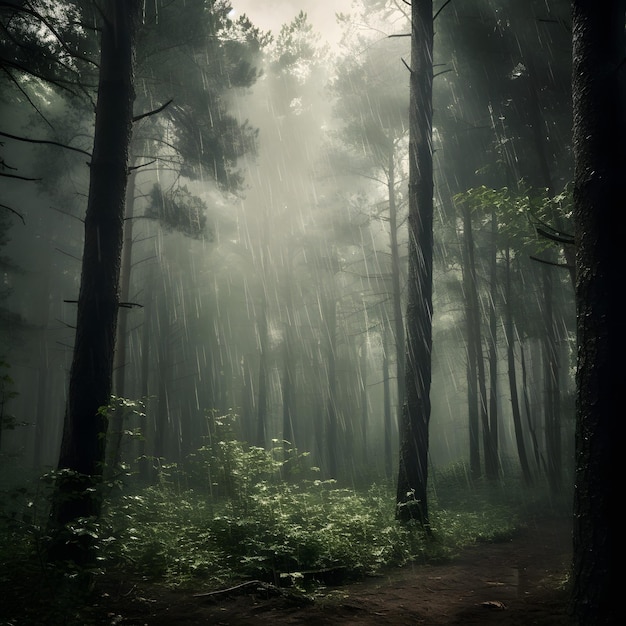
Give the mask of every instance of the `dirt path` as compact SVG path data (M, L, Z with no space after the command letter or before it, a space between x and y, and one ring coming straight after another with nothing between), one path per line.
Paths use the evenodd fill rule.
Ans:
M570 527L566 521L551 519L533 523L511 541L471 546L447 564L409 566L353 584L328 588L327 595L305 606L287 597L266 594L253 586L244 587L236 594L196 597L192 593L173 592L155 588L133 588L131 592L114 594L112 588L102 601L113 624L159 626L169 625L182 626L200 625L229 626L292 624L342 624L407 626L452 624L475 625L567 625L566 611L567 593L564 584L571 559Z

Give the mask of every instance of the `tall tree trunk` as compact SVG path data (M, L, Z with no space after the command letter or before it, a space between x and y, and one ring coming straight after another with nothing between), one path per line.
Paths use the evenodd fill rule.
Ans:
M51 526L59 537L59 530L79 518L99 516L102 502L100 487L104 458L107 421L102 409L110 403L117 313L120 263L122 245L125 199L128 174L128 154L133 120L135 39L140 19L141 3L137 0L109 0L101 5L101 55L93 153L90 165L90 184L85 223L85 235L80 288L78 300L76 334L61 448L58 466L64 472L58 477L51 516ZM51 546L50 556L85 563L92 557L92 541L87 534L80 537L67 536Z
M388 188L391 267L393 315L393 324L395 344L397 383L397 413L399 417L405 394L405 334L402 310L402 300L400 258L398 242L398 233L395 172L395 145L391 139L388 158Z
M120 270L120 290L119 294L120 302L125 304L129 303L132 255L133 221L135 190L136 170L130 170L126 192L125 214L122 255ZM118 314L113 373L113 390L117 397L125 397L125 380L127 355L128 323L128 306L121 305ZM126 412L119 406L111 415L108 431L106 454L107 458L106 465L107 477L112 478L117 470L120 460Z
M383 361L382 366L383 372L383 401L384 423L384 457L385 477L389 482L392 478L393 464L392 441L392 422L393 418L391 405L390 390L389 344L388 334L389 334L386 317L384 317L383 344Z
M283 417L282 432L283 444L285 450L296 447L294 421L296 416L295 403L296 399L295 392L296 377L295 366L295 358L293 346L293 326L294 322L293 311L293 297L292 293L293 283L291 269L289 269L286 278L286 286L285 319L283 343L283 372L282 389Z
M323 308L324 312L323 327L325 332L326 346L327 390L326 423L326 440L328 467L328 474L330 478L337 479L339 470L338 464L339 446L339 431L337 401L336 361L337 351L337 325L336 321L337 313L337 301L333 293L328 293Z
M471 212L468 207L464 213L464 221L465 239L467 247L467 255L469 279L469 291L466 295L470 301L469 305L472 312L470 319L472 325L469 331L471 333L475 360L475 368L477 379L479 423L482 427L483 457L485 473L489 478L491 453L490 452L491 444L485 366L482 343L481 320L480 311L481 311L479 294L472 223Z
M368 394L367 390L368 380L368 365L369 343L369 335L367 334L360 347L359 360L359 383L361 416L360 425L362 447L361 448L366 463L369 458L368 453L368 423L369 419L368 410Z
M497 327L496 299L498 290L497 277L497 238L498 232L496 211L493 207L491 219L491 247L490 270L489 324L488 347L489 377L489 427L488 438L489 444L485 451L486 473L487 477L493 480L499 477L499 446L498 435L499 431L497 382L498 376Z
M155 299L158 319L154 327L158 339L156 368L157 367L155 422L155 428L153 452L156 463L160 464L159 459L167 458L173 449L166 444L171 443L171 437L173 433L172 422L172 414L170 404L170 389L168 384L172 377L173 359L172 351L173 333L168 298L164 294Z
M479 314L476 293L476 279L473 258L473 241L471 215L469 207L465 205L461 207L463 226L462 256L463 264L462 270L465 305L465 312L467 351L468 424L469 440L469 454L470 476L474 480L482 475L480 459L480 422L478 384L479 337L476 333L477 321Z
M289 321L285 329L283 349L282 399L282 437L283 459L285 463L283 466L283 475L286 477L290 475L295 468L293 463L297 463L297 457L290 457L290 450L294 450L297 446L294 422L296 415L296 387L295 356L294 354L292 332Z
M258 384L256 438L255 440L258 447L265 448L267 441L268 395L268 346L269 342L268 333L267 304L267 297L264 285L263 290L261 307L257 322L257 327L259 346L259 361Z
M522 387L527 425L528 432L530 433L533 448L535 463L538 471L542 471L547 474L547 470L544 458L541 453L540 447L532 412L531 403L529 395L528 374L526 363L526 353L523 342L520 342L520 355L522 375Z
M146 280L146 290L144 316L141 338L140 385L140 396L147 404L149 395L150 361L152 329L155 303L154 292L154 270L152 266ZM154 439L154 421L151 425L148 420L148 411L144 411L140 421L140 430L141 436L138 441L137 457L139 461L139 477L146 484L151 480L151 464L148 458L149 444Z
M515 357L515 337L513 319L513 311L511 281L511 264L510 251L508 246L505 250L505 289L504 306L505 316L504 327L507 350L508 379L511 398L511 407L517 451L524 483L528 485L532 485L533 479L527 457L517 385L517 379Z
M626 374L626 334L623 327L622 285L625 271L623 244L626 221L620 201L626 197L626 177L623 172L626 159L626 79L624 71L626 0L616 0L601 7L589 0L573 0L573 85L575 170L574 207L577 254L576 285L578 355L577 371L576 456L574 503L574 547L571 625L590 626L616 624L622 620L623 604L617 583L620 579L624 539L622 508L623 495L619 485L624 426L619 412L624 402L623 391Z
M120 271L120 302L128 303L130 296L130 285L132 261L133 227L135 192L135 185L137 170L133 169L129 174L126 195L124 229L122 255ZM127 341L128 307L121 306L118 315L118 323L114 364L114 386L115 396L125 397L125 378L127 355Z
M432 340L432 274L433 252L433 191L432 124L433 36L432 0L425 0L411 4L411 47L409 133L409 266L406 323L406 386L400 428L399 468L397 490L397 516L401 522L416 518L424 527L429 528L427 492L428 466Z
M257 318L257 326L259 353L258 391L257 409L256 445L264 449L267 445L268 411L269 357L269 337L268 316L269 298L268 294L270 275L269 277L270 249L269 212L265 213L260 230L260 245L259 256L260 266L259 270L261 283L261 298L260 311Z
M560 368L553 309L554 290L553 285L553 268L544 265L542 269L543 281L543 314L544 324L543 347L545 403L544 419L545 432L547 467L548 471L547 475L548 483L553 494L557 495L562 489L562 466L560 400Z

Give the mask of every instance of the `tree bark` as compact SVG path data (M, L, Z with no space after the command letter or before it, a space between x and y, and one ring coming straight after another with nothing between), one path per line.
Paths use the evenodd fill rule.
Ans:
M129 175L126 191L124 230L120 271L120 285L119 294L120 302L128 302L130 298L130 282L132 259L133 220L136 170L132 170ZM128 308L121 306L118 313L113 372L113 391L117 397L122 398L127 394L125 389L128 336ZM111 414L108 430L105 477L113 477L117 471L120 462L126 412L120 407Z
M462 248L463 265L462 269L465 304L465 312L467 351L468 424L469 440L469 455L470 475L473 480L477 479L482 475L480 459L480 417L485 412L479 409L478 361L482 354L480 347L480 327L478 322L479 316L475 269L473 257L473 242L471 213L468 206L462 206L463 235Z
M337 399L336 361L337 355L337 301L333 288L330 293L324 294L325 300L323 308L324 313L323 320L323 328L325 336L327 380L326 431L326 441L328 469L328 478L338 479L339 470L339 431Z
M547 470L547 480L553 495L557 495L562 490L562 458L560 400L560 366L554 315L554 283L553 268L546 266L541 267L544 299L542 313L545 328L542 340L543 348L543 364L545 403L544 418Z
M517 385L517 376L515 358L515 338L513 318L511 279L511 260L510 251L508 246L505 250L505 278L504 327L507 352L508 379L511 398L511 407L517 451L523 478L524 484L530 485L534 482L527 455Z
M620 575L624 536L620 505L623 499L619 486L624 427L620 409L623 405L623 389L626 378L626 334L623 327L622 285L625 269L623 238L626 219L621 204L626 196L626 84L624 58L626 47L626 0L617 0L601 7L589 0L573 0L573 91L575 176L574 195L575 234L577 250L576 274L577 334L578 345L576 407L576 455L574 505L573 578L571 605L571 624L585 626L617 624L623 611L621 596L617 587Z
M102 5L100 70L96 111L93 155L90 165L90 184L85 223L85 235L80 288L78 300L76 334L61 448L58 465L59 471L51 516L51 526L58 536L61 528L82 518L99 516L101 507L101 494L98 488L102 476L107 426L107 420L102 408L110 403L115 338L118 308L118 294L125 200L128 172L128 153L133 120L135 39L139 24L141 4L138 0L110 0ZM91 542L87 534L81 537L68 535L62 540L54 541L50 556L84 562L91 557Z
M267 310L267 296L264 285L262 295L262 301L260 305L260 312L257 321L257 328L259 345L258 386L256 436L255 442L258 447L265 448L267 444L268 399L268 356L269 344Z
M405 401L401 415L398 482L397 487L397 516L400 521L418 520L424 527L429 528L427 492L429 436L432 339L432 274L433 252L433 189L432 122L433 36L432 0L425 0L411 4L411 41L409 147L409 264L406 325Z
M388 481L392 481L393 464L392 441L392 421L394 416L392 414L390 384L389 350L390 342L388 338L389 332L386 316L383 316L383 360L382 364L383 384L383 404L384 426L384 458L385 476Z
M397 409L396 413L399 417L401 407L404 403L405 389L405 363L404 359L405 339L404 321L402 311L402 304L400 258L398 240L398 227L396 195L395 154L395 146L393 140L390 140L387 175L388 179L389 216L392 290L393 314L393 326L396 352L397 394Z
M489 370L489 425L488 440L489 444L485 451L486 476L493 481L498 478L500 472L499 449L499 442L498 438L499 428L498 401L498 363L497 340L497 323L496 300L498 291L497 276L497 245L498 230L496 212L493 207L491 219L491 243L490 260L489 311L488 356Z

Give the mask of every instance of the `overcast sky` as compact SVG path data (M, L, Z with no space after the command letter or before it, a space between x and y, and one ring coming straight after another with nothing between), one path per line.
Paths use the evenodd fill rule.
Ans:
M307 13L310 21L314 27L331 45L338 41L339 33L335 18L335 12L347 12L350 8L351 0L230 0L237 16L245 12L252 22L263 30L271 30L277 35L283 23L289 22L302 10Z

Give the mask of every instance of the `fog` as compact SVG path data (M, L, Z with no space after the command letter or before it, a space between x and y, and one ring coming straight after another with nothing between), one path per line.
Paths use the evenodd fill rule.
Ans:
M403 323L407 274L408 92L409 31L404 3L362 2L232 2L234 20L245 13L255 26L274 35L248 54L258 73L249 84L238 84L226 50L218 68L207 51L206 67L199 71L218 95L206 102L194 122L205 129L231 118L250 132L222 128L209 146L204 129L191 138L203 158L198 166L170 147L183 133L183 115L197 115L192 104L137 121L135 140L159 126L160 142L135 143L132 230L127 236L129 284L122 295L113 394L145 402L145 417L129 416L124 430L142 432L142 438L123 436L122 457L132 467L140 453L180 463L205 442L212 416L233 414L237 438L265 448L280 443L307 452L323 476L354 484L393 478L397 464L397 418L402 400ZM435 249L430 455L433 474L457 464L469 471L471 413L489 401L490 420L497 422L501 471L518 471L519 447L512 415L511 362L522 420L521 432L534 473L543 474L551 449L550 426L556 418L563 467L570 461L573 421L573 292L568 272L540 261L565 264L566 250L538 235L537 225L568 231L570 212L568 184L572 171L569 131L567 34L561 23L568 3L502 16L500 2L451 3L437 18L434 101ZM3 259L5 327L2 350L7 376L3 388L3 461L30 474L57 463L73 343L89 171L81 152L5 139L6 162L34 181L12 180L3 184L0 202L20 214L8 213ZM89 151L93 127L89 113L40 88L35 109L21 93L1 99L2 128L8 133L46 138ZM471 214L480 356L488 375L479 382L468 362L468 227L463 210ZM158 107L171 97L175 108L189 86L173 75L153 93L154 75L139 67L136 114ZM183 213L168 222L167 205ZM472 395L482 381L486 394ZM227 141L240 142L228 155Z

